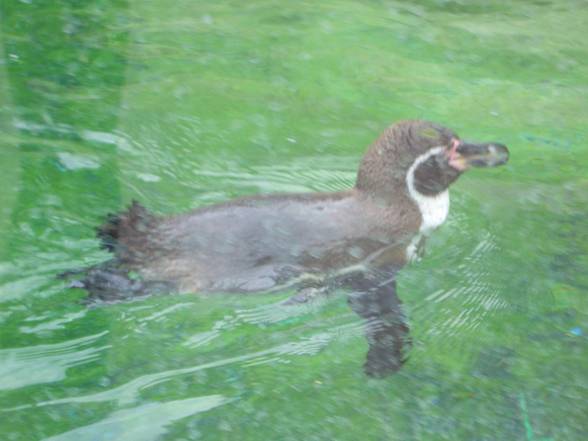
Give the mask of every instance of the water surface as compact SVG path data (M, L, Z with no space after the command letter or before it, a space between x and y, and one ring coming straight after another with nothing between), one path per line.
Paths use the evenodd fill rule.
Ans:
M2 0L0 14L0 432L5 440L401 440L468 440L583 441L588 439L588 271L588 72L585 30L588 14L583 1L370 1L284 2L87 0L53 2ZM94 227L135 198L157 213L174 213L248 194L341 190L353 185L357 164L366 146L392 121L407 118L426 118L446 124L465 138L499 141L511 146L511 163L500 169L472 171L453 187L451 217L430 241L426 258L402 271L398 289L410 319L413 347L408 362L398 374L378 381L365 376L361 367L367 348L360 320L348 309L344 292L304 308L283 308L277 304L293 292L241 297L174 295L91 309L82 306L83 290L68 290L55 274L107 259L94 237Z

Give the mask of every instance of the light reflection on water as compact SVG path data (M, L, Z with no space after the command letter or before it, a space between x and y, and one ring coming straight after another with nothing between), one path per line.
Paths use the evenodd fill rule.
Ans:
M66 371L71 367L98 360L102 352L110 347L109 345L94 345L100 338L109 332L105 331L101 333L61 343L0 350L0 370L1 376L0 389L16 389L32 385L59 381L66 378Z
M114 439L123 441L142 440L148 441L160 439L169 430L168 426L176 420L200 413L230 403L231 399L218 394L182 400L144 404L133 408L119 410L114 412L99 422L69 431L56 436L45 438L45 441L62 441L88 439L105 441Z
M116 401L121 405L127 405L137 401L141 391L181 376L192 374L204 370L236 364L244 368L269 363L289 363L292 356L311 356L316 354L324 348L331 340L359 336L363 331L363 323L349 323L330 328L328 332L314 334L309 337L270 348L257 352L227 358L204 364L150 374L136 378L127 383L104 392L40 402L30 405L25 405L1 409L5 411L16 411L31 408L76 403L93 403L105 401ZM59 358L59 365L55 366L52 372L45 372L45 377L37 379L29 379L19 382L17 378L7 378L6 385L11 385L16 383L15 388L30 384L55 381L65 378L65 369L76 364L87 362L96 358L96 353L109 347L102 347L97 349L79 351L74 354L72 362L65 356ZM22 362L18 367L26 378L43 363L52 364L57 358L53 356L53 352L61 354L66 351L60 348L51 348L48 355L46 348L39 348L38 352L29 357L30 352L36 352L29 348L24 356L13 350L3 358L9 360L3 365L10 367L15 364L13 358L31 360L27 368ZM67 350L72 346L78 345L79 341L67 342ZM94 340L101 336L91 336ZM85 343L89 338L83 339Z

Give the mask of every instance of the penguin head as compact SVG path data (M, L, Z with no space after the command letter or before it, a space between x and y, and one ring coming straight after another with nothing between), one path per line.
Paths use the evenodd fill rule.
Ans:
M508 150L504 145L497 143L478 143L462 141L454 131L431 122L419 120L398 122L387 129L368 150L359 169L356 187L360 190L383 197L392 196L400 191L416 192L421 195L432 197L442 193L465 171L473 167L493 167L506 163L508 159Z

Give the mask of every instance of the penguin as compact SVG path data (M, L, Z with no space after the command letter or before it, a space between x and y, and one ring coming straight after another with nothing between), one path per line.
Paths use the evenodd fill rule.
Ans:
M328 291L338 288L348 289L350 307L366 321L366 333L369 347L364 371L372 376L383 376L398 370L405 359L403 347L408 340L408 330L396 292L395 275L404 266L421 255L426 238L447 219L450 203L448 187L470 168L499 166L508 162L508 147L495 142L479 143L464 141L453 131L435 123L421 120L399 121L388 128L369 147L360 164L354 188L336 192L250 196L176 215L157 216L135 201L126 212L110 216L96 231L102 247L113 253L113 259L82 271L85 276L73 285L89 292L89 302L113 302L156 293L257 293L296 288L299 292L287 302L305 302L318 290Z

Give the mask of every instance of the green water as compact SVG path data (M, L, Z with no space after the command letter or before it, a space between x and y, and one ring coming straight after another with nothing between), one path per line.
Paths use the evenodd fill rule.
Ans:
M400 440L585 441L588 437L588 49L585 36L588 11L585 1L374 1L281 2L275 1L1 0L0 15L0 439L4 440ZM365 147L393 120L424 117L445 124L465 138L502 141L511 148L511 162L501 169L472 171L452 188L452 209L447 223L430 240L426 258L404 270L397 283L410 320L413 345L409 361L398 374L381 380L367 378L361 368L367 347L360 320L348 309L344 293L304 308L278 308L277 303L292 294L199 297L194 295L163 296L92 309L81 306L82 290L67 290L55 274L106 259L93 234L107 212L122 209L133 197L157 213L173 213L245 194L337 190L353 185L357 165Z

